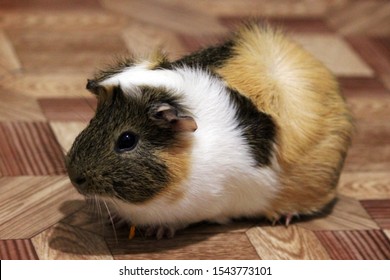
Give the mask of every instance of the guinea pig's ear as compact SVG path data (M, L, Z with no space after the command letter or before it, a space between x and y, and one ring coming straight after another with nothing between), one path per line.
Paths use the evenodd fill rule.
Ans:
M88 79L87 82L86 89L96 96L98 100L99 103L101 104L111 100L112 98L112 94L109 93L113 91L113 89L112 88L108 89L105 87L99 84L96 80L92 80Z
M104 87L100 85L99 85L97 81L88 79L87 82L86 89L95 95L99 95L105 91Z
M193 132L197 129L197 125L193 117L184 115L181 115L175 107L166 103L162 103L155 106L151 109L151 119L161 126L166 127L171 127L174 131L179 132Z

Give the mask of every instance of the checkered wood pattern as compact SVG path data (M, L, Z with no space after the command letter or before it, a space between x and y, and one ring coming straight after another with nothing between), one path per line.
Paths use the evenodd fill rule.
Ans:
M175 0L34 0L28 1L0 0L0 259L390 259L390 2L385 0L288 1L246 0L183 1ZM274 226L260 219L237 221L225 226L201 223L179 232L173 239L159 241L144 237L139 231L133 240L128 240L128 226L114 228L108 223L106 206L84 200L69 183L63 163L63 155L94 113L95 100L84 90L86 81L94 71L117 56L148 53L152 48L161 47L176 58L222 38L240 21L252 17L264 18L291 31L291 36L326 64L338 77L343 92L356 117L357 132L340 180L338 201L331 212L320 217L295 219L289 227L279 224Z

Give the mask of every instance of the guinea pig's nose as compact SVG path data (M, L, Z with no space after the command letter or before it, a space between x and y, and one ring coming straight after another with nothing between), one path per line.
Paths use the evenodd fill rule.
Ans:
M85 189L88 185L88 182L86 177L78 172L78 171L74 169L76 168L68 167L68 173L71 183L77 188L81 190L81 189Z

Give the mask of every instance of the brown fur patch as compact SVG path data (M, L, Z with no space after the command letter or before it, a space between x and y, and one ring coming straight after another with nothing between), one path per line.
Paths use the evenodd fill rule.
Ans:
M215 70L230 86L251 99L260 110L270 115L278 126L277 141L277 158L282 170L280 176L282 189L280 193L270 206L267 216L272 217L282 214L295 213L302 213L309 214L320 210L335 197L335 189L350 140L353 129L350 114L343 99L340 95L337 83L332 74L316 59L297 44L286 39L282 32L273 30L267 26L250 25L239 31L234 39L233 56L227 60L225 64Z
M170 175L171 179L170 183L156 198L161 196L161 195L167 198L171 201L174 202L182 198L184 194L184 191L181 186L183 181L188 178L189 175L191 158L190 154L192 145L192 141L187 135L183 134L180 138L175 145L163 151L159 152L158 157L162 159L168 167L168 171Z

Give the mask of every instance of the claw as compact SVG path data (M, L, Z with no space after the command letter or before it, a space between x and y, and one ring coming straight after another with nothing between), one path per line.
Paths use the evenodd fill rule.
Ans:
M286 215L285 226L288 227L292 220L294 216L297 217L299 217L299 214L295 213L290 213Z
M277 217L273 219L272 222L272 226L275 226L278 221L279 223L280 217Z
M292 219L293 215L292 214L288 214L286 217L285 222L286 227L288 227Z

